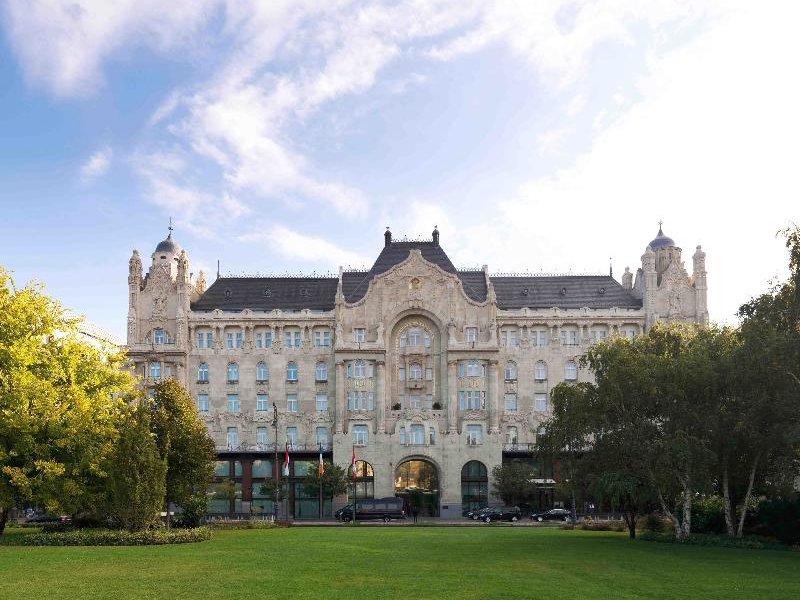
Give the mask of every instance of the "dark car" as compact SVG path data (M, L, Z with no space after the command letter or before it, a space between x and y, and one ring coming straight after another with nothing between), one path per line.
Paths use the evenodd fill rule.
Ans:
M530 519L540 522L545 521L561 521L568 522L572 520L571 511L563 508L555 508L548 511L530 514Z
M360 521L365 520L374 520L378 519L388 522L394 519L405 519L406 515L403 509L403 499L395 497L357 500L355 518ZM337 519L348 522L353 520L353 505L349 504L335 513Z
M516 522L521 518L522 514L520 509L516 506L512 507L496 507L485 511L480 514L480 520L489 523L495 521L503 521Z
M69 523L72 519L67 515L60 515L42 514L30 517L26 519L26 523Z
M476 508L466 513L465 517L472 520L480 520L480 515L484 512L495 509L497 507L485 506L484 507Z

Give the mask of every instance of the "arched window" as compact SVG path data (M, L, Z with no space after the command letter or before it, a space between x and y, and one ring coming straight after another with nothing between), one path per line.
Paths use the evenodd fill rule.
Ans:
M227 369L227 379L228 383L234 383L238 382L239 378L239 368L238 363L229 363Z
M200 363L198 367L197 374L197 382L208 382L209 378L209 369L207 363Z
M292 361L287 364L287 381L298 381L298 368L295 362Z
M517 380L517 368L515 362L510 361L506 363L505 370L505 380L511 381Z
M355 361L350 364L351 377L366 377L366 364L364 360L359 359Z
M422 380L422 368L420 364L416 363L411 363L409 370L409 380Z
M374 497L374 470L372 465L366 461L356 460L355 476L356 494L359 499ZM348 474L352 479L352 465L348 469Z
M477 360L473 359L468 361L465 363L460 363L460 367L462 371L460 374L460 376L474 377L483 376L484 372L483 365ZM463 371L465 367L465 373Z
M327 363L323 362L318 362L316 366L316 381L327 381L328 377L328 370Z
M486 467L482 462L476 461L469 461L462 467L461 476L462 502L462 511L464 515L473 510L486 506L488 502L488 475Z
M257 364L256 369L256 378L257 382L264 382L268 381L268 368L266 363L262 361Z
M565 364L565 380L572 381L577 380L577 364L572 359Z
M546 381L548 376L547 373L547 364L542 360L536 362L535 366L535 370L534 377L536 381Z

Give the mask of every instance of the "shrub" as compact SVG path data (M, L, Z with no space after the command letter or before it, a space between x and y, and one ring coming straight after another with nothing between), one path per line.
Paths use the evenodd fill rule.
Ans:
M20 545L29 546L132 546L192 543L209 540L211 536L211 530L205 527L190 529L176 529L170 530L154 529L132 532L125 530L93 529L86 529L63 532L43 532L20 536L18 541Z
M779 498L762 501L759 505L757 511L758 521L765 526L769 534L786 544L800 544L800 494L787 498Z
M673 531L673 526L670 520L660 513L658 512L651 512L638 519L637 524L637 529L650 532L669 533Z
M610 521L584 521L579 524L579 529L587 531L608 531L621 532L626 530L626 526L624 522L620 520L612 520Z
M252 519L254 520L244 520L232 521L228 520L212 521L207 524L214 529L225 530L259 529L269 529L282 527L286 527L287 525L268 520Z
M694 500L692 508L691 528L692 532L701 533L720 534L725 533L726 529L724 514L723 498L719 496L708 496Z
M198 494L188 499L182 506L183 512L177 524L179 527L192 528L200 526L202 523L207 511L207 499L205 495Z
M722 547L746 549L774 549L787 550L791 549L789 546L772 542L766 539L753 536L745 536L741 538L733 538L726 535L698 534L693 534L685 538L678 539L672 534L653 532L644 532L639 535L640 540L703 546L710 547Z

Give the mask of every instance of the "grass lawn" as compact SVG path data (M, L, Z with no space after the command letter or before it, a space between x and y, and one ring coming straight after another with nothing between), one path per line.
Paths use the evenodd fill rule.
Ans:
M800 598L800 552L693 547L649 542L630 542L623 534L523 527L454 528L437 527L303 528L215 532L213 541L186 545L138 547L34 547L0 546L0 597L4 600L116 598L125 599L321 599L420 599L425 598L486 599L641 598L742 599Z

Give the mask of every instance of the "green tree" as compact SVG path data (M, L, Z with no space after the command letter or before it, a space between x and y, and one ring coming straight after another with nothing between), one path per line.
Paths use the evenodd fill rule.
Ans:
M134 381L123 367L124 355L98 342L90 344L78 331L79 319L72 317L55 301L44 294L41 286L33 284L18 289L7 272L0 267L0 416L0 534L3 530L10 507L23 502L31 502L50 511L74 513L91 509L99 504L104 496L107 459L117 434L116 424L124 405L123 396L134 393Z
M122 526L131 531L139 531L149 528L158 521L164 497L167 466L166 460L160 457L151 428L149 411L143 406L139 405L131 408L121 423L121 430L110 459L110 475L108 484L111 512Z
M344 494L348 491L348 486L350 482L348 475L348 468L344 468L329 461L324 461L324 473L320 476L318 469L310 469L304 481L304 485L306 493L311 494L318 494L320 487L320 479L322 484L323 497L330 498Z
M520 461L511 461L511 462L495 466L492 471L493 482L492 480L493 493L501 498L506 505L513 506L530 498L533 492L534 486L533 480L535 475L533 466Z
M152 428L160 455L167 463L166 490L164 501L168 514L167 523L169 524L169 507L172 502L179 505L189 502L194 495L204 493L213 479L214 471L215 449L213 441L208 435L206 427L199 417L193 400L188 392L173 378L157 383L150 403Z

